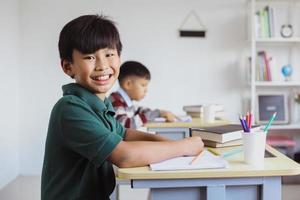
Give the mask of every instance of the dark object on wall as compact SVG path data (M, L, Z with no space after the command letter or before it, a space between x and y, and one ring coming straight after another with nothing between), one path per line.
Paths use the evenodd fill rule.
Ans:
M206 33L206 31L202 31L190 30L180 30L180 37L205 37Z
M198 16L195 12L196 11L191 11L184 20L182 24L179 29L179 36L182 37L198 37L205 38L206 36L206 31L205 27Z

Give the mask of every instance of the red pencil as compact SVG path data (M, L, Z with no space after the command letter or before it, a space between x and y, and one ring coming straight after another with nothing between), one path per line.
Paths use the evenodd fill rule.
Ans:
M251 129L253 120L253 114L254 113L250 112L249 121L249 129Z
M249 119L250 121L249 117L250 119L249 112L247 112L246 115L246 122L248 126L248 128L250 128L249 123L250 122Z

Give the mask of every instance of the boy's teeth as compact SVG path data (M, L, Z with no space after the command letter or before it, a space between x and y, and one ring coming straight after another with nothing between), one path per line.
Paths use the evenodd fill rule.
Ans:
M109 75L104 75L106 76L98 76L93 79L97 80L105 80L109 79Z

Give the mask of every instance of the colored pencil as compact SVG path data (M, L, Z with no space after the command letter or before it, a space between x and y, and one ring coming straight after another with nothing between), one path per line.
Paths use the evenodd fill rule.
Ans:
M264 129L264 133L265 131L267 133L269 128L270 128L271 125L275 118L277 113L275 112L270 119L268 123Z
M216 151L215 150L211 148L207 148L208 151L217 156L220 156L224 158L229 157L233 155L237 154L243 151L243 149L241 148L226 152L225 152L221 154Z
M224 158L237 154L243 151L243 149L235 149L237 150L233 150L228 152L223 153L221 156Z
M245 133L246 131L245 126L242 116L240 115L239 119L242 127L244 131Z
M194 164L198 159L204 152L204 151L205 150L201 151L198 155L193 158L193 160L188 164L190 165Z
M249 118L249 128L251 131L253 119L253 113L251 110Z

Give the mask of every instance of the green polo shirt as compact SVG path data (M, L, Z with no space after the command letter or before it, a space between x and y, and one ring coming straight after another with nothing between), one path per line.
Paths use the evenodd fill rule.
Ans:
M52 111L49 123L45 151L42 175L41 196L41 200L69 200L73 199L88 200L104 200L108 199L115 186L115 177L111 163L106 160L117 145L124 137L125 128L115 120L113 107L107 98L104 102L94 94L77 84L68 84L63 87L63 97L57 102Z

